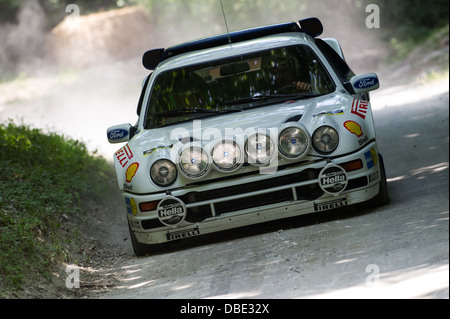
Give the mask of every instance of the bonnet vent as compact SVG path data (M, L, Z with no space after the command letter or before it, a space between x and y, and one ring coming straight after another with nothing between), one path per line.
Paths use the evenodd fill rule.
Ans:
M285 123L290 122L297 122L302 118L303 114L298 114L300 115L296 115L289 118L285 121Z

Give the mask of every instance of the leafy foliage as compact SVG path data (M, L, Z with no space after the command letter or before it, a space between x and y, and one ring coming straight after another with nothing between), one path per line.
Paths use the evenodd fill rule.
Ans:
M449 2L445 0L430 0L428 1L414 0L390 1L386 0L371 1L377 3L380 7L382 22L391 32L391 36L393 35L402 41L411 38L420 39L428 35L430 30L434 30L442 27L448 24L449 6Z
M76 239L77 228L64 229L65 219L87 218L82 208L86 199L94 199L100 201L110 190L113 174L111 168L103 158L91 156L83 143L51 133L46 135L40 129L32 129L23 125L18 126L10 122L6 124L0 124L0 193L0 287L19 288L30 274L46 276L51 268L59 261L70 262L70 242Z

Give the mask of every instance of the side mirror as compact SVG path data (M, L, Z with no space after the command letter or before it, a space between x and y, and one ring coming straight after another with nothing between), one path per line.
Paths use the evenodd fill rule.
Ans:
M107 137L110 144L119 143L128 142L130 138L130 132L132 127L131 124L127 123L128 124L122 124L113 126L108 128L107 131Z
M377 74L373 73L368 73L366 74L354 76L351 78L349 83L355 94L366 93L375 90L379 88L379 82Z

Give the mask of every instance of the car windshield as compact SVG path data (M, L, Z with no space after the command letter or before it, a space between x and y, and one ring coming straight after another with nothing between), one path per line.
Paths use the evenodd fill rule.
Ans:
M268 105L286 100L292 100L332 93L336 87L320 61L308 46L300 45L273 49L236 57L170 70L158 75L154 82L145 120L145 129L156 128L202 117L232 112L240 112L252 107Z

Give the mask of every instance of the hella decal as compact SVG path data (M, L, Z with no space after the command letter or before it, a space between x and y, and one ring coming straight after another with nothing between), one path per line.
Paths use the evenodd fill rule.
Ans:
M320 188L325 192L329 194L337 195L345 189L348 183L347 175L345 171L341 166L335 164L329 163L320 173L318 179Z
M157 207L158 218L164 225L169 226L175 226L181 223L185 219L186 213L186 208L183 202L179 199L175 197L171 196L167 196L162 200L160 201Z

